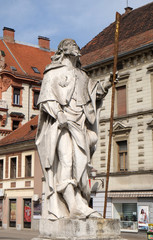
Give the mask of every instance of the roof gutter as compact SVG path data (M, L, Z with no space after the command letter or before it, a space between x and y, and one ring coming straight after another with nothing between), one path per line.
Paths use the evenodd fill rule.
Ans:
M127 52L121 53L118 54L118 57L121 58L131 54L134 54L140 51L142 51L148 48L153 47L153 42L148 44L147 44L133 50ZM90 69L88 68L97 67L95 66L99 65L103 64L107 62L113 61L114 57L112 56L109 58L107 58L93 63L82 67L85 69Z

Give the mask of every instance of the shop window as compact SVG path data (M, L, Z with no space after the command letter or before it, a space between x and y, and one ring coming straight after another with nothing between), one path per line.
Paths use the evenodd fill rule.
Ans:
M33 218L36 219L40 219L41 218L42 206L41 202L39 200L37 201L33 201Z
M4 200L0 199L0 227L2 227L2 223L3 211L3 201Z
M127 141L119 141L118 143L117 141L118 149L118 170L121 171L126 171L128 170L127 155Z
M93 208L93 198L90 198L89 205L89 207Z
M34 91L33 94L33 107L34 109L38 109L38 108L37 104L39 95L39 91Z
M14 88L13 91L13 104L18 105L20 105L20 88Z
M4 166L3 159L0 159L0 179L3 179L3 168Z
M32 157L33 156L29 155L25 157L25 177L31 177L31 171L32 161Z
M116 88L117 100L117 115L119 116L126 115L127 112L126 107L126 85L122 86Z
M16 227L16 200L14 199L10 199L10 206L9 210L10 208L9 221L9 227Z
M138 226L137 225L137 203L114 203L114 218L116 219L120 219L121 230L137 231Z
M10 159L10 178L12 179L16 178L16 171L17 159L18 158L14 157Z
M20 121L14 120L12 122L12 129L13 131L17 129L19 127L20 123Z
M31 199L24 199L24 228L31 228Z

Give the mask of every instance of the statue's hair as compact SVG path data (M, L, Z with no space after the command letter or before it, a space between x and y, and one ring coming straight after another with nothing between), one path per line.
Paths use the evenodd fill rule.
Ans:
M67 55L65 50L64 48L64 44L68 41L72 41L76 43L75 40L71 39L65 39L61 41L58 46L58 49L52 57L51 56L52 63L59 63L59 64L61 63L64 56L65 55ZM79 58L78 57L77 66L77 67L81 68L81 63Z

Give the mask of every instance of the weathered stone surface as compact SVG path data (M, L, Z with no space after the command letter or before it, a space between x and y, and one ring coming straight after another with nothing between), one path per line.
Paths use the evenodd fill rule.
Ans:
M40 224L40 236L37 238L32 239L35 240L45 240L49 239L64 240L94 240L98 239L99 240L114 240L121 239L120 234L120 228L119 221L116 219L110 219L91 218L87 219L61 219L56 221L52 221L44 219L41 219Z

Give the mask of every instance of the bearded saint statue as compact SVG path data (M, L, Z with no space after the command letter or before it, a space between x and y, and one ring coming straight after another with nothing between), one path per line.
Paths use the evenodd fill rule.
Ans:
M37 147L41 163L45 178L45 204L47 208L47 218L53 220L63 218L78 218L101 217L101 215L88 206L90 198L89 177L88 177L91 164L91 158L94 152L97 141L98 123L98 117L102 102L112 84L110 80L103 83L95 81L89 78L85 71L81 69L80 56L80 50L75 41L71 39L66 39L61 41L55 54L52 58L52 62L46 68L44 72L44 76L38 101L40 112L36 142Z

